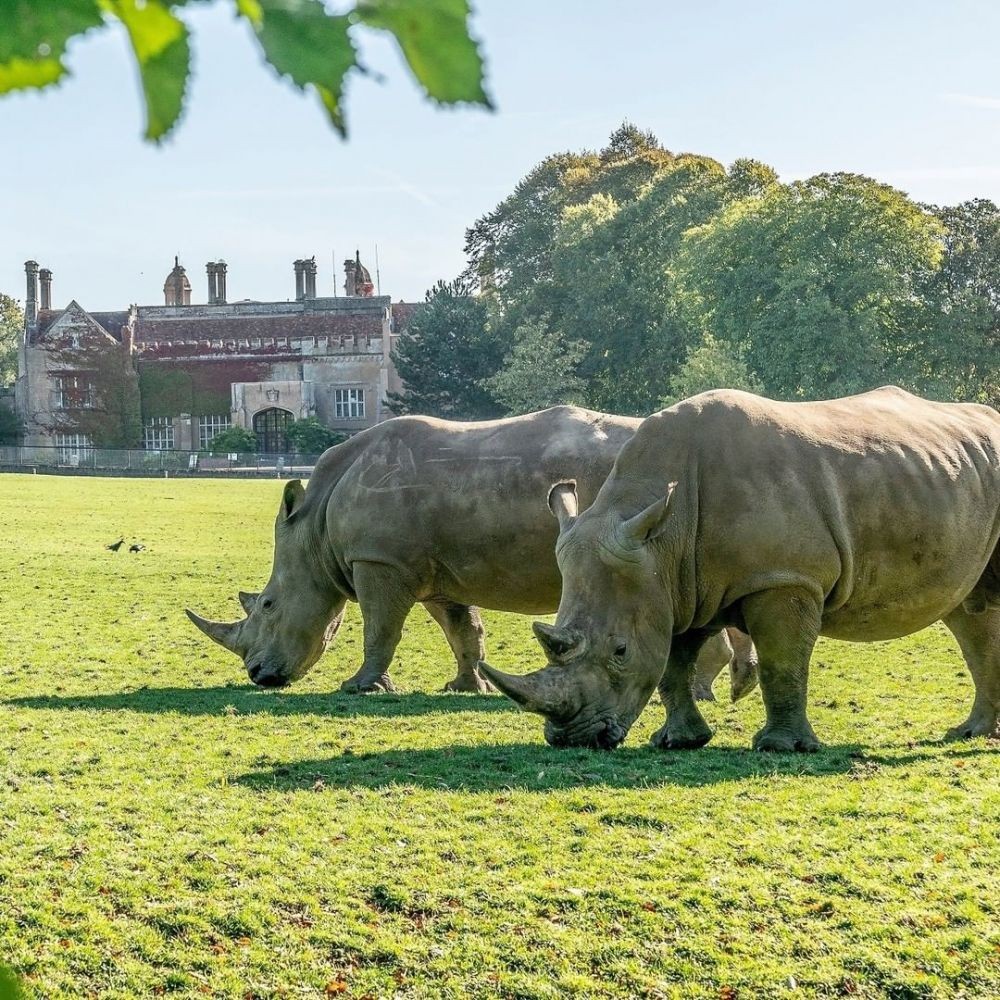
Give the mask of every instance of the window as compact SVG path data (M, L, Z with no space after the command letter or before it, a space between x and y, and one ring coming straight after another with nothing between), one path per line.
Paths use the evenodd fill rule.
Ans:
M55 436L56 446L59 450L59 459L62 463L74 465L79 464L81 457L85 456L91 447L91 442L87 435L81 434L68 434L62 433Z
M148 450L170 450L174 448L174 432L173 419L169 417L154 417L146 420L144 426L144 434L143 447Z
M86 374L62 374L54 377L55 387L55 396L54 405L55 409L80 408L95 408L95 389L91 377Z
M336 418L349 419L365 418L365 411L364 390L359 388L352 388L348 389L338 389L334 390L335 414Z
M208 450L211 442L217 435L231 426L230 415L199 416L199 450Z

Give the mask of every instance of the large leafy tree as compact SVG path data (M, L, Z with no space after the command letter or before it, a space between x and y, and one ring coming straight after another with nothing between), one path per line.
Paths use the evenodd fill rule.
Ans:
M589 347L578 371L588 382L588 401L596 407L621 413L646 414L658 405L671 375L682 363L695 337L678 315L667 279L668 268L678 250L684 231L711 218L727 198L727 172L713 159L685 155L662 164L656 176L641 188L636 196L621 204L607 194L597 194L585 204L565 209L554 246L554 270L561 292L556 323L567 336L584 339Z
M488 106L480 51L468 30L469 0L357 0L341 13L331 13L321 0L234 0L239 17L251 26L265 61L298 89L314 91L333 127L343 135L347 132L343 102L345 82L352 72L366 72L359 62L354 35L364 29L388 33L395 39L418 85L430 99L447 104L466 102ZM125 31L138 66L146 110L146 139L157 141L170 132L181 115L191 69L190 30L182 13L188 0L5 0L0 3L0 94L22 89L46 87L61 80L68 73L63 60L68 44L81 35L112 26Z
M942 226L932 215L891 187L854 174L826 174L788 185L771 185L763 194L731 203L709 222L686 233L672 272L679 303L691 323L736 347L769 392L784 398L825 398L859 391L892 381L919 391L932 380L925 361L931 356L924 289L941 260Z
M936 352L931 359L941 380L943 393L957 398L988 403L1000 409L1000 207L987 199L974 199L953 207L934 209L945 229L942 268L934 274L930 292L935 311L934 324L937 335Z
M544 323L526 323L515 331L513 346L505 358L501 369L481 384L509 414L523 414L558 404L581 404L585 395L585 383L576 373L577 366L584 356L584 345L577 342L568 342L558 331L550 332Z
M17 356L19 340L24 323L24 315L18 300L0 292L0 387L12 385L17 376L18 367Z
M506 345L495 333L490 322L487 300L481 296L473 296L463 282L440 282L427 294L425 303L412 317L407 331L399 340L393 352L393 359L404 386L402 393L389 393L389 406L396 414L423 414L454 419L482 419L502 415L503 409L484 386L483 381L498 371L503 361Z

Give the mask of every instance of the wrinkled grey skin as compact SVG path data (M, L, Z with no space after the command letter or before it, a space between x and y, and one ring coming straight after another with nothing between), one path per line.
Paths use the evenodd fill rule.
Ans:
M756 649L747 635L735 628L728 628L717 633L706 641L699 654L693 678L693 694L696 701L716 701L712 688L715 680L725 668L729 667L731 700L735 703L750 694L758 684Z
M610 470L616 454L642 421L563 406L512 419L463 424L423 417L402 417L383 422L324 453L305 491L297 481L287 484L275 525L274 563L270 580L261 595L240 595L247 618L234 624L209 622L188 611L193 621L212 638L241 656L254 683L279 687L301 678L319 658L339 625L347 600L359 602L364 620L364 663L342 689L352 692L392 691L389 669L408 611L420 601L443 629L458 662L458 673L446 690L493 691L477 666L484 656L484 631L477 607L532 614L549 613L558 605L561 582L554 556L557 528L544 503L552 480L575 476L582 501L590 504Z
M657 686L667 719L651 741L664 749L700 747L713 735L692 698L692 670L705 639L724 625L748 631L757 649L766 723L752 741L758 750L812 751L819 745L805 711L809 659L818 634L860 642L899 638L941 619L955 635L975 684L975 699L968 719L947 732L946 738L1000 737L1000 413L978 405L930 403L891 387L848 398L814 403L778 403L733 390L699 395L648 418L621 452L595 503L577 517L582 500L568 484L556 484L549 499L561 525L556 554L564 581L556 626L535 626L550 666L524 677L483 668L494 683L525 707L546 716L545 736L554 745L618 746Z

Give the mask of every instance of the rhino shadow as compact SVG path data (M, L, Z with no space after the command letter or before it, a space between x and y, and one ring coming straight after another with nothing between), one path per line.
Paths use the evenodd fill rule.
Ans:
M947 749L938 743L937 753L871 754L855 743L830 746L813 755L784 754L768 755L738 748L719 748L669 754L649 747L626 748L611 752L570 749L554 750L539 742L484 745L454 745L435 749L393 750L356 754L348 751L339 756L288 763L242 774L228 782L261 792L365 788L375 790L397 785L465 792L496 792L510 789L536 791L603 786L636 788L660 786L696 787L768 777L826 778L853 772L863 777L874 769L904 766L940 756L967 757L992 752L988 749Z
M338 718L367 717L403 717L448 712L517 712L519 708L503 696L495 695L403 693L370 695L342 694L338 692L276 692L259 689L248 685L237 686L141 688L130 692L85 695L29 696L3 700L0 706L44 710L94 711L128 711L147 714L168 713L195 716L216 716L233 710L240 715L267 714L276 716L291 715L313 715Z

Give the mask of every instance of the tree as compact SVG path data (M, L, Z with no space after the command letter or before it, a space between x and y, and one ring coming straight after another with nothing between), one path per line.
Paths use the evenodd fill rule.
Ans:
M319 455L327 449L346 440L346 436L331 429L314 417L310 417L299 420L291 421L286 430L286 438L296 454L307 455Z
M257 441L254 433L242 427L232 426L220 432L210 441L208 449L212 455L234 453L255 453L257 449Z
M16 380L18 371L17 355L20 337L24 326L24 314L17 300L0 292L0 386L9 386Z
M1000 409L1000 207L987 199L974 199L953 207L932 209L945 227L943 262L940 270L934 274L929 291L935 311L934 324L937 335L937 355L928 359L942 383L942 396L986 403Z
M584 345L577 342L567 342L560 332L549 332L544 323L524 324L515 331L514 346L505 358L502 368L495 374L483 380L482 384L492 397L511 414L521 414L564 403L579 404L584 401L585 383L574 373L585 352Z
M677 314L667 273L686 229L709 220L726 200L728 180L724 168L712 159L681 155L662 165L656 176L631 200L621 203L601 193L584 204L565 209L553 251L555 282L560 292L554 299L555 323L568 336L585 341L589 347L577 373L587 380L588 405L619 413L645 415L659 404L672 374L682 364L687 350L698 339Z
M237 14L252 28L265 61L298 89L315 91L331 124L342 135L347 134L342 100L345 81L351 72L366 72L359 62L353 35L362 28L383 32L393 36L417 82L430 99L445 104L465 102L491 107L484 86L482 57L468 30L469 0L358 0L341 13L330 13L322 0L236 0ZM190 73L190 30L182 14L184 0L9 0L0 5L0 94L27 88L41 88L54 84L68 73L62 59L70 42L87 33L112 26L125 30L138 66L146 109L146 139L158 141L171 131L181 114Z
M490 324L488 306L485 297L471 295L463 282L439 283L427 293L425 305L414 314L406 334L400 338L393 352L393 359L404 385L402 393L388 393L389 406L396 415L417 413L453 419L484 419L502 415L502 409L481 383L501 367L506 346L495 336Z
M940 263L942 227L934 217L894 188L855 174L824 174L798 183L768 186L763 195L732 202L710 221L687 232L672 270L673 285L680 309L693 326L735 347L769 393L781 398L830 398L893 382L920 392L931 380L926 363L929 352L924 289Z
M719 388L741 389L752 392L761 392L763 387L760 382L749 369L739 350L732 345L718 340L710 334L705 334L704 339L689 352L684 364L669 382L669 394L662 401L662 406L669 406L679 401L702 392Z

